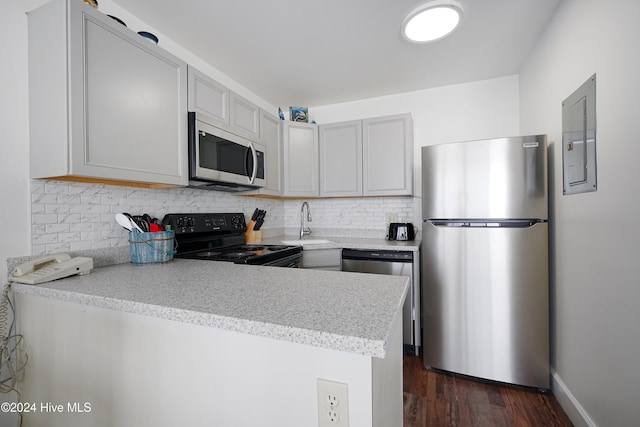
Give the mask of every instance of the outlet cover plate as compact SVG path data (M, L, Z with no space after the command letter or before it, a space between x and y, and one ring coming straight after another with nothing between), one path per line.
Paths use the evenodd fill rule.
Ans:
M318 427L349 427L348 389L348 385L344 383L318 378L317 383L318 417Z

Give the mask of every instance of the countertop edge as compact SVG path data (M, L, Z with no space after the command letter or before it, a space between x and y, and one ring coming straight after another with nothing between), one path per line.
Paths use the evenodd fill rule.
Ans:
M351 336L347 336L309 329L299 328L260 321L236 318L172 307L162 306L114 298L82 294L70 291L53 289L13 282L10 288L15 292L26 295L35 296L133 314L152 317L184 323L216 328L222 330L322 348L330 350L346 352L371 357L386 358L386 340L377 340Z

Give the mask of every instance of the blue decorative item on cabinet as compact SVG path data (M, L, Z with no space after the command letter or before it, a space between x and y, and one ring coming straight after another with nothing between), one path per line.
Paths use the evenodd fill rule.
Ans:
M291 106L290 109L290 117L291 121L308 123L308 108L300 107L295 107Z

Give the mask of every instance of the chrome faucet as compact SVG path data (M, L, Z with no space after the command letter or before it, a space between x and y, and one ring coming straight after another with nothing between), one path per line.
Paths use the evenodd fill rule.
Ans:
M311 234L311 229L307 226L305 229L304 224L304 211L305 205L307 208L307 221L310 222L312 221L309 204L305 201L302 205L301 210L301 219L300 230L299 235L300 233L300 239L304 239L304 235Z

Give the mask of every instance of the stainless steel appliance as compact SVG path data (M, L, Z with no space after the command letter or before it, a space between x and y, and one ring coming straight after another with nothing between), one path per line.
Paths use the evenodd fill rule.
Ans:
M405 352L419 354L421 326L420 328L419 287L414 279L419 277L419 263L414 263L413 251L381 250L372 250L352 249L344 248L342 252L342 271L405 276L410 277L410 288L407 294L403 308L403 339Z
M547 151L546 136L541 135L445 144L422 147L423 228L422 257L423 358L425 367L437 368L480 378L546 389L550 388L549 355Z
M163 226L169 226L174 230L177 244L175 258L181 258L233 262L239 264L243 264L299 268L302 258L302 246L250 244L246 244L244 233L246 229L245 216L241 213L173 213L165 215L162 221Z
M225 191L243 191L265 186L265 147L242 137L215 126L213 120L199 113L188 112L189 170L189 186L204 189L209 189Z

